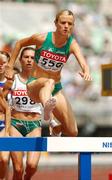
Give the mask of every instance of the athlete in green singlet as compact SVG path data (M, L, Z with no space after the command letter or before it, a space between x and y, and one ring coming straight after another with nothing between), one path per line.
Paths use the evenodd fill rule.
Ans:
M70 104L67 99L62 89L61 80L61 71L64 65L68 59L70 54L73 54L76 58L81 68L80 76L84 78L84 80L91 81L91 77L90 75L89 68L82 54L79 46L75 39L71 36L73 29L75 19L74 15L71 11L67 10L61 10L56 16L55 21L56 31L43 34L35 34L30 37L19 40L16 44L12 54L11 59L7 68L6 76L10 78L12 77L12 71L14 63L18 55L21 48L28 45L36 45L35 60L36 58L35 65L32 71L32 76L29 80L29 82L27 85L28 91L30 98L36 102L41 102L45 108L44 112L45 112L45 118L50 119L53 113L56 118L61 122L62 128L61 128L63 133L68 136L77 136L78 131L77 126L76 120ZM50 108L49 115L46 111L46 106Z

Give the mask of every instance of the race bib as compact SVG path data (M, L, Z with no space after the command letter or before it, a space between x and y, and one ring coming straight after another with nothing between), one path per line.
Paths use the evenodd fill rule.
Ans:
M60 71L66 62L67 60L67 56L59 54L55 54L55 53L43 50L40 55L40 58L38 62L38 66L46 70L56 71Z
M25 90L16 90L14 91L13 92L13 102L15 105L16 106L20 108L21 107L22 108L26 108L24 109L28 108L31 108L32 105L37 104L29 98L27 94L27 91Z

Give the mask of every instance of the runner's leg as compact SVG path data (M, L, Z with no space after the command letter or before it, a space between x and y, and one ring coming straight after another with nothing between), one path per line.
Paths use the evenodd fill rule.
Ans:
M34 175L37 170L40 157L41 153L42 152L37 152L33 151L35 152L31 151L33 152L27 152L27 156L26 167L25 171L24 180L31 180L32 176ZM41 128L36 128L28 134L27 137L41 137Z
M78 131L77 126L77 125L74 113L73 112L71 106L66 97L62 89L61 91L60 91L54 96L56 99L56 106L54 110L53 111L55 117L61 122L62 126L62 131L65 135L70 136L77 136Z

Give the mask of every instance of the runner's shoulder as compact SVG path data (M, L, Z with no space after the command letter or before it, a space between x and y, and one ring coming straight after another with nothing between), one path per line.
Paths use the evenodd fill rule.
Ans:
M44 42L46 38L47 34L48 33L43 33L39 34L37 33L32 35L32 39L33 39L40 43L40 44Z

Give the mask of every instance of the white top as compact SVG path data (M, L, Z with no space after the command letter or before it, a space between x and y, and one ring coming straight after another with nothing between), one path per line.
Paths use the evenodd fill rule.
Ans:
M11 91L8 95L9 104L13 107L12 108L16 110L16 111L23 112L33 112L37 113L42 114L42 107L41 103L36 103L30 99L27 93L26 83L22 82L20 79L20 78L19 74L16 74L14 78L14 81L12 86Z

